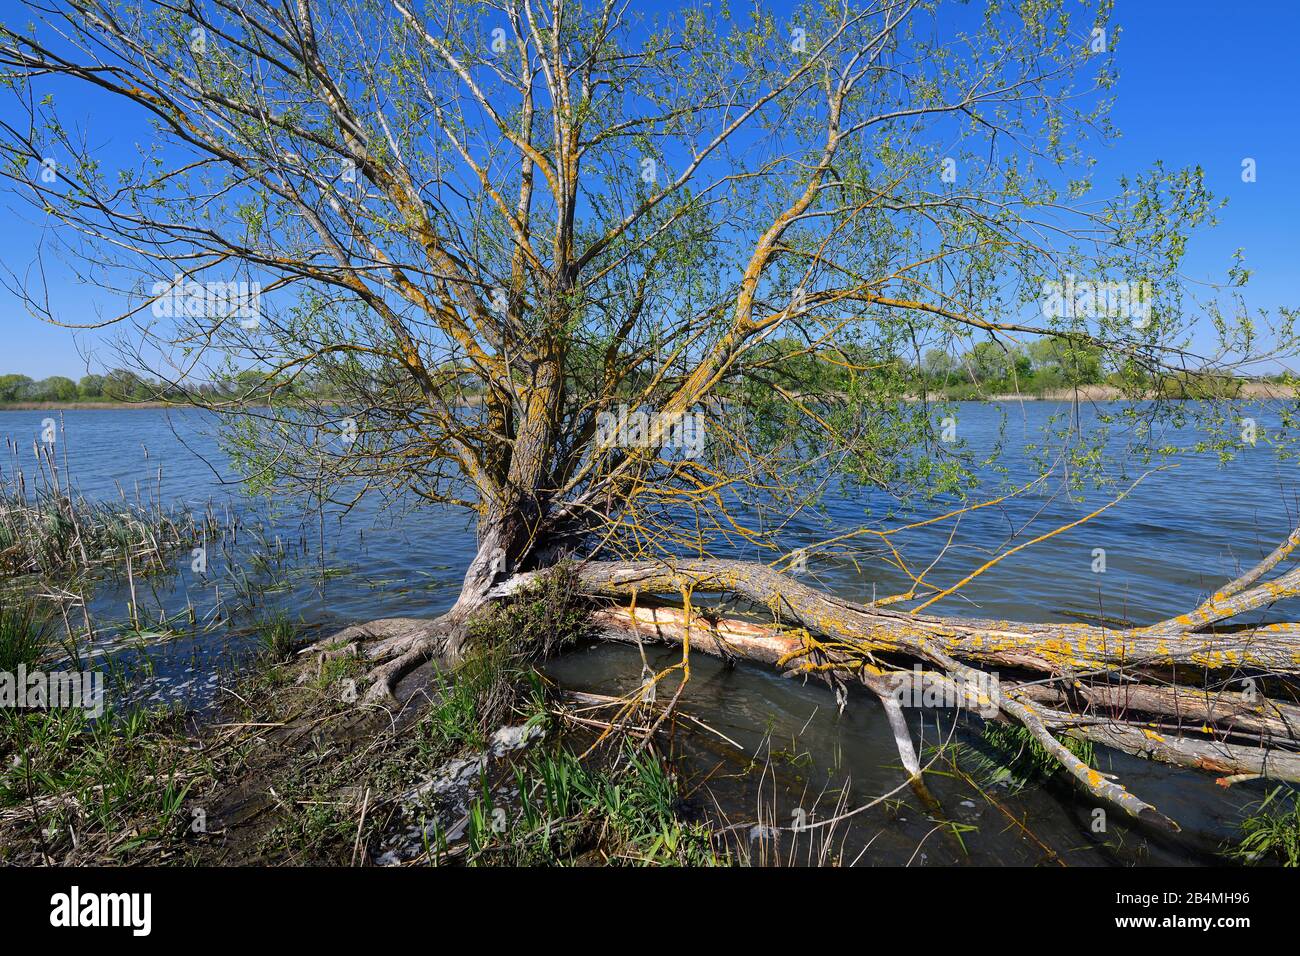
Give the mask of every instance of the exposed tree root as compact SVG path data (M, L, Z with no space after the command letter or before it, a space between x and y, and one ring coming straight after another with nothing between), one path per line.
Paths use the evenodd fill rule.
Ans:
M391 703L396 701L396 684L409 672L432 658L446 654L450 643L467 626L464 618L450 612L435 619L397 618L380 619L348 627L302 650L301 654L317 653L327 657L350 653L376 663L366 677L367 687L363 700L368 703Z

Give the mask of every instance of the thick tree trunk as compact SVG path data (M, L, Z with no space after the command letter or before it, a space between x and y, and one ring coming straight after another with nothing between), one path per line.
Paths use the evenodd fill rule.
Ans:
M466 571L458 597L448 614L460 621L467 620L487 602L492 589L523 556L520 540L520 520L518 511L504 514L492 514L480 521L477 550ZM459 654L460 646L459 642L451 649L453 654Z
M470 621L488 603L493 587L515 568L526 563L539 544L532 534L539 512L535 504L527 508L516 498L509 508L496 508L479 522L477 552L467 568L457 600L446 613L431 621L417 622L407 619L385 619L348 629L332 639L355 649L377 663L370 675L371 686L367 691L367 699L373 701L392 701L398 680L434 656L453 662L463 657L470 635Z

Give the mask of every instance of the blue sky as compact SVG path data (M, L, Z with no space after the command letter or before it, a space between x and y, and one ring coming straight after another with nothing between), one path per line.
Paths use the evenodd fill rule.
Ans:
M1213 0L1117 0L1114 22L1123 32L1117 56L1120 75L1113 118L1123 137L1113 146L1098 153L1097 185L1163 160L1170 167L1201 164L1210 190L1229 201L1217 228L1200 233L1190 247L1186 270L1194 278L1221 279L1236 249L1245 248L1247 266L1255 271L1246 298L1253 307L1274 309L1280 305L1300 306L1300 110L1295 97L1295 37L1300 35L1300 5L1292 0L1228 4ZM85 372L84 352L98 349L100 363L112 358L93 333L73 334L33 319L9 292L0 288L0 372L20 372L38 378L58 373L76 378ZM146 129L139 121L106 114L107 103L67 87L58 98L67 118L84 126L111 151L127 149ZM21 276L32 261L43 228L31 210L0 193L0 262ZM74 320L91 320L98 313L115 313L116 300L104 291L63 280L53 272L61 312ZM25 19L15 0L0 0L1 17L12 24ZM1257 182L1242 183L1240 163L1248 156L1257 162ZM12 107L0 97L0 115Z

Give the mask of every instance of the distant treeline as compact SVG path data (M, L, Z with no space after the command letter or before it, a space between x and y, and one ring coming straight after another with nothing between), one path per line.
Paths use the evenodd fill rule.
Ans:
M106 375L89 374L77 381L61 375L36 380L21 374L0 375L0 403L29 402L118 401L139 400L147 397L147 383L130 372L116 372Z
M980 342L964 354L957 356L940 349L931 349L924 354L919 371L927 387L932 390L959 394L966 391L988 393L1016 392L1036 394L1057 389L1106 383L1108 377L1103 367L1101 351L1095 347L1042 339L1023 347L1007 347L992 341Z
M88 374L76 381L64 376L54 376L37 380L22 374L0 375L0 404L30 403L117 402L125 403L176 400L184 398L184 391L172 385L142 376L128 370L117 369L103 374ZM266 395L270 391L265 376L255 371L245 371L226 380L198 386L195 390L208 397L250 397ZM333 397L327 383L320 381L309 381L305 377L294 383L294 392L308 393L318 398Z
M1118 363L1114 355L1105 355L1100 347L1082 342L1043 338L1023 346L983 340L964 352L935 348L924 351L919 362L901 356L857 355L846 352L844 357L871 376L891 379L900 390L956 400L979 399L999 395L1041 396L1078 388L1100 386L1118 396L1156 395L1192 398L1230 397L1237 394L1243 384L1251 381L1282 382L1283 375L1240 377L1219 372L1171 371L1154 372L1133 362ZM851 376L845 365L828 365L816 375L804 377L829 391L843 392ZM773 350L790 348L789 343L773 343Z
M841 362L822 362L796 343L784 339L764 344L762 358L797 365L801 380L827 394L843 394L867 378L884 387L882 394L927 394L959 400L1006 394L1033 396L1086 386L1109 386L1119 394L1157 393L1173 397L1232 396L1245 381L1280 382L1283 376L1263 376L1251 379L1192 372L1154 376L1142 368L1108 366L1097 346L1043 338L1024 346L1008 346L992 341L979 342L963 354L936 348L925 351L920 362L863 348L837 352ZM21 374L0 375L0 404L37 403L184 401L188 393L172 385L119 368L102 375L90 373L76 381L59 375L37 380ZM277 403L300 398L329 401L343 398L344 393L326 373L305 373L280 381L252 369L189 390L211 399L254 399ZM379 391L401 379L400 375L376 375L371 383ZM456 383L461 395L475 394L476 383L467 379ZM574 367L583 365L583 354L574 355ZM639 377L629 376L630 387L637 388ZM582 368L575 368L575 377L582 379Z
M1192 371L1153 371L1129 360L1120 362L1097 346L1085 342L1043 338L1024 345L983 340L964 352L937 348L923 350L919 361L896 354L889 355L865 349L841 351L842 362L829 364L803 355L793 361L809 366L800 370L800 379L827 393L845 393L855 381L889 381L893 391L963 400L1013 394L1038 397L1078 388L1099 387L1118 396L1159 395L1176 398L1232 397L1247 381L1282 382L1283 375L1239 377L1230 374ZM780 341L767 344L770 353L800 352L795 342Z
M975 398L998 394L1036 395L1089 386L1108 386L1125 395L1156 393L1170 397L1231 397L1248 381L1282 382L1282 375L1247 378L1219 372L1178 371L1154 373L1133 363L1116 364L1114 355L1104 356L1101 348L1088 344L1043 338L1023 346L1006 347L993 341L980 342L959 357L938 349L925 352L919 367L910 369L928 390L955 399Z

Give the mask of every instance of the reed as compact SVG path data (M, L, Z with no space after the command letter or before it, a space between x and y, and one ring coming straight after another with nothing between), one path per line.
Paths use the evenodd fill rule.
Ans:
M209 512L197 516L189 511L164 507L159 494L153 501L129 501L123 491L117 501L93 503L74 491L66 467L60 468L51 449L36 444L37 474L31 486L24 471L16 469L0 475L0 577L35 576L69 578L91 571L130 562L134 573L149 573L164 566L165 553L185 543L197 543L214 534L216 520Z

